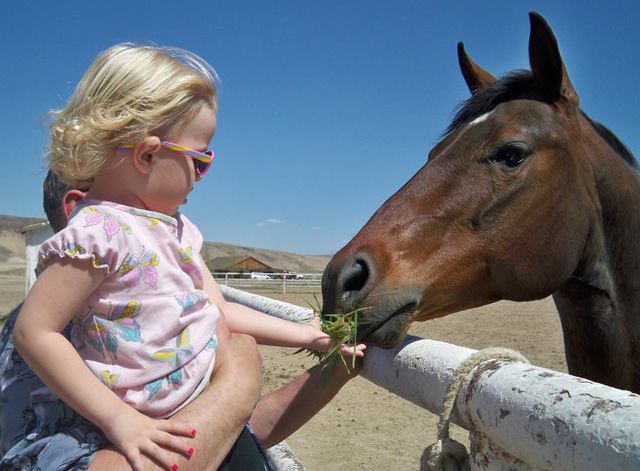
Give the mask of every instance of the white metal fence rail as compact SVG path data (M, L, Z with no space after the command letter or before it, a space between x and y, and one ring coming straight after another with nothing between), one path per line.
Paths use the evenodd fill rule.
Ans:
M239 289L246 290L255 290L269 292L280 292L284 294L306 294L318 292L321 288L322 273L243 273L211 272L218 284L225 285Z
M566 470L640 470L640 396L562 373L522 363L496 361L484 362L468 375L458 396L452 420L470 431L472 469L543 469ZM392 350L368 348L361 376L434 413L439 414L445 393L456 367L476 351L441 342L409 336L400 347ZM223 286L223 294L229 299L281 317L281 308L286 307L286 318L300 321L308 317L309 310Z

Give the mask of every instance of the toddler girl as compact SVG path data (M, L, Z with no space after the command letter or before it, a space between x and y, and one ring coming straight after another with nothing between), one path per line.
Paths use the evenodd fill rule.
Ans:
M37 268L38 278L23 306L13 334L15 346L37 374L65 402L101 429L108 439L125 454L134 469L141 469L140 456L142 452L169 469L176 469L165 449L171 449L189 456L193 451L182 438L196 434L189 426L164 420L197 396L207 384L215 363L218 323L223 315L218 306L225 306L224 318L230 330L253 335L259 343L328 350L333 342L315 325L299 325L268 316L236 304L226 303L199 255L203 240L199 230L177 209L211 166L214 152L206 150L216 128L216 101L215 72L204 60L184 50L123 44L112 47L98 56L81 80L67 106L58 113L51 130L49 168L74 187L90 187L87 197L74 211L67 227L42 245ZM71 343L60 332L72 320ZM358 345L354 354L362 357L364 345Z

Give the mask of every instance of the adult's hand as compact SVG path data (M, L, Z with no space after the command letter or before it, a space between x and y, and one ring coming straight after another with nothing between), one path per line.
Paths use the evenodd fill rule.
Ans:
M223 315L217 331L218 345L216 352L216 365L209 386L192 402L179 411L173 418L182 422L192 424L198 432L191 445L195 450L189 461L176 453L175 459L180 469L209 471L218 467L233 445L252 413L260 392L262 362L253 338L246 335L228 333ZM98 451L89 471L118 471L131 469L123 456L113 448ZM157 469L157 465L146 458L145 469Z
M301 427L326 405L350 379L355 378L359 373L362 367L362 359L357 359L355 367L347 371L339 361L332 370L325 375L320 366L316 366L294 378L291 382L272 392L260 398L254 410L250 420L250 424L262 446L266 449L282 441Z

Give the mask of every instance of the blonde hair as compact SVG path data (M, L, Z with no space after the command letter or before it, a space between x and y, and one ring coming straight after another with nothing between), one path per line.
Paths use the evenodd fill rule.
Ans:
M82 77L65 108L54 112L54 120L51 125L50 142L47 158L49 168L68 184L77 187L89 185L108 157L112 156L120 144L136 143L149 135L165 136L176 131L193 119L204 103L216 110L216 73L208 63L196 55L184 49L131 44L127 43L113 46L100 54Z

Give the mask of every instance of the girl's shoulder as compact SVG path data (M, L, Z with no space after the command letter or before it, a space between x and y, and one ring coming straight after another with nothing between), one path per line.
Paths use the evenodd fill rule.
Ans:
M132 240L130 236L134 231L127 217L119 214L117 210L102 205L84 204L79 206L73 211L66 227L55 234L42 244L39 250L37 273L41 272L51 261L63 258L82 259L91 258L95 267L105 269L108 274L118 267L129 254Z
M110 243L115 237L123 242L127 235L133 234L134 230L135 218L131 217L128 213L108 205L88 203L78 206L71 215L68 224L60 233L68 233L72 234L76 237L88 237L97 241L103 239Z

